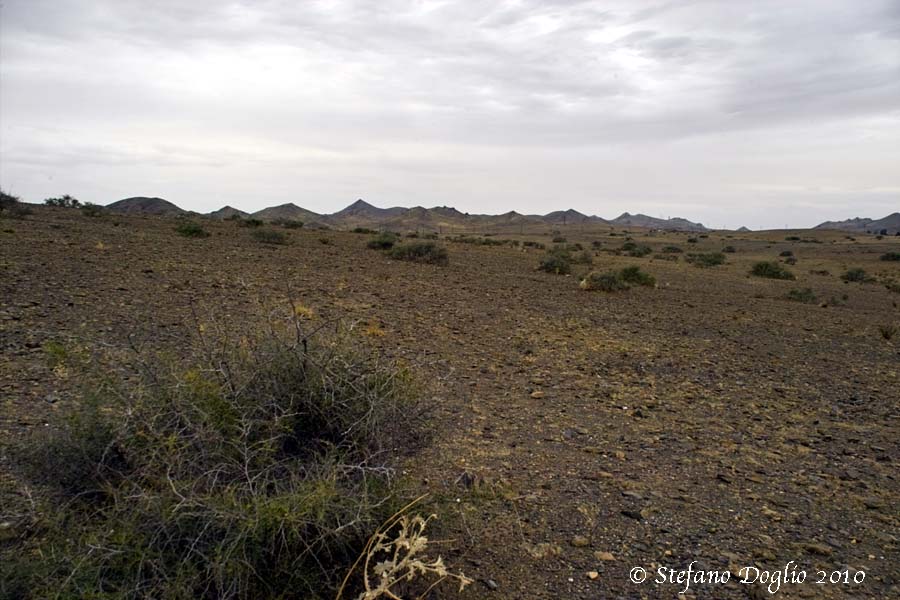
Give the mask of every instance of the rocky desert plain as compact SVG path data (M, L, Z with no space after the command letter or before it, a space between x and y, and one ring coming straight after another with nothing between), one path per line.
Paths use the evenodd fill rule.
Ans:
M602 221L489 223L469 232L398 222L389 227L431 238L449 254L446 266L399 261L367 246L375 233L330 228L240 227L240 219L82 211L41 206L19 219L0 219L0 554L26 552L28 506L33 493L11 465L7 450L39 429L51 428L81 398L79 383L48 361L48 347L85 346L125 352L136 343L178 354L190 343L196 314L210 312L239 325L263 303L293 302L309 323L349 322L361 342L410 367L432 409L430 443L403 464L402 476L414 495L428 494L424 507L438 515L430 534L447 564L474 580L462 591L441 585L429 598L900 598L900 446L900 262L881 258L900 251L900 236L826 229L762 231L670 231ZM653 276L656 284L609 292L580 289L579 282L588 271L616 271L632 265ZM656 582L660 570L689 568L695 571L732 570L732 581L719 584ZM786 568L808 572L806 583L783 582L774 595L763 582L741 583L737 570L782 571ZM589 255L562 275L537 268L555 243ZM795 275L793 281L751 276L753 265L762 261L779 263ZM687 255L722 252L724 263L701 267ZM207 237L184 237L175 230L185 221L199 223ZM277 229L284 237L275 245L254 237L252 231ZM818 573L841 573L839 582L814 583ZM638 566L648 575L641 584L631 578ZM844 276L858 268L865 276Z

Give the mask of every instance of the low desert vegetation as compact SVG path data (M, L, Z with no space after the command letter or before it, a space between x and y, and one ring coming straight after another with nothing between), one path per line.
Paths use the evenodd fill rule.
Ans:
M708 268L721 265L725 263L725 254L718 252L711 252L709 253L690 253L687 255L685 260L697 267L704 268Z
M253 228L257 228L262 226L265 224L262 220L254 218L249 218L243 219L238 216L237 220L240 227Z
M180 235L184 237L201 239L200 238L208 238L211 234L203 228L200 224L190 221L186 221L176 226L175 231Z
M846 282L866 283L874 281L874 278L869 275L870 274L862 268L857 267L849 269L843 274L841 275L841 279Z
M47 356L90 383L65 420L40 431L14 453L23 478L46 492L47 501L34 506L23 548L0 566L3 590L16 598L165 598L230 599L333 598L338 587L366 592L370 580L348 575L358 556L387 560L382 553L398 539L412 539L410 525L420 533L425 524L396 512L405 501L396 467L401 457L423 445L427 417L410 372L366 349L345 330L329 335L307 332L295 318L263 323L254 333L228 331L215 324L198 327L195 349L187 361L138 354L139 377L113 379L92 372L93 357L53 344ZM403 574L448 576L438 557L432 568ZM405 553L422 560L428 540L419 537L419 543Z
M7 217L20 219L33 213L31 209L22 203L18 197L7 193L0 190L0 217Z
M788 292L786 296L786 299L797 302L803 303L812 304L817 302L817 297L811 288L803 288L801 289L793 289Z
M644 257L652 253L652 248L646 245L641 244L637 244L633 242L627 242L619 249L626 255L639 258Z
M541 261L538 268L539 270L559 275L566 275L571 274L572 270L573 258L572 254L568 247L564 246L555 246L547 250L545 257Z
M384 250L389 250L397 243L399 236L392 232L382 232L368 242L367 247L371 249Z
M287 229L299 229L304 226L304 222L299 220L289 219L280 219L275 221L274 220L274 224Z
M571 261L573 264L586 265L593 265L593 255L589 251L585 250L581 250L571 255Z
M756 262L751 269L750 274L753 276L773 279L788 280L793 280L796 278L794 274L778 262L764 262Z
M728 245L730 246L725 246L722 250L723 253L736 253L737 251L735 246L734 246Z
M106 209L102 206L94 203L86 202L81 207L81 213L89 217L100 217L106 215Z
M895 252L889 252L882 255L878 258L882 261L900 261L900 252L893 251Z
M394 246L386 252L390 258L397 260L401 260L426 264L433 264L443 266L449 265L449 256L446 249L430 241L425 241L421 242L410 242Z
M628 290L633 285L653 287L656 282L654 277L644 272L638 266L630 266L617 271L602 272L591 271L580 282L581 289L592 291L614 292Z
M480 237L461 235L448 238L449 241L456 243L475 245L492 246L501 246L509 244L513 244L513 240L495 239L488 237Z
M271 229L256 229L249 234L256 241L264 244L275 245L285 245L289 243L289 237L283 232Z
M678 246L672 245L668 245L661 248L660 252L670 254L679 254L684 252L684 250Z
M882 338L889 341L896 335L899 329L896 325L892 324L888 324L879 326L879 333L881 334Z
M81 206L81 201L67 194L60 197L46 198L43 203L47 206L62 208L77 208Z
M652 287L655 286L656 282L655 278L642 270L637 266L630 266L622 269L618 272L619 277L624 281L629 284Z

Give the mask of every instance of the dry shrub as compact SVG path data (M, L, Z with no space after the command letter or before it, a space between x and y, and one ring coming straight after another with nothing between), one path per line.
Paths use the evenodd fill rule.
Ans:
M604 273L596 272L589 272L580 283L581 290L611 292L628 290L633 285L652 287L656 284L655 278L642 270L637 266L630 266L617 271L612 271Z
M399 503L395 469L401 456L422 444L425 415L409 371L360 348L357 336L352 347L344 332L307 331L296 316L271 323L244 336L214 324L199 328L195 349L188 360L138 354L139 377L108 381L88 376L92 384L65 424L43 431L17 454L22 474L46 493L47 505L36 508L30 532L13 561L4 561L0 579L16 597L224 599L329 598L367 540Z
M751 269L750 274L754 276L766 278L786 280L795 280L795 275L777 262L756 262Z
M449 257L446 249L432 242L411 242L400 245L396 245L388 251L388 256L393 259L428 264L434 264L442 266L446 266L449 262Z
M427 525L436 515L425 518L418 514L410 515L405 512L419 501L420 497L393 515L373 534L365 548L347 574L336 596L336 600L341 600L346 586L356 569L361 567L362 589L356 600L376 600L380 598L398 599L405 597L423 599L443 581L452 580L459 584L459 592L473 582L462 573L451 573L441 557L431 558L427 556L429 539L423 534ZM408 590L410 582L428 586L418 593ZM433 581L427 583L429 576Z

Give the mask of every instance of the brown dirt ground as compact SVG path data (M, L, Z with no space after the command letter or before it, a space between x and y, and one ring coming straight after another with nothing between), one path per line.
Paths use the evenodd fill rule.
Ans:
M852 568L867 573L862 585L786 585L777 595L786 598L886 598L900 595L898 448L900 333L885 341L878 327L900 323L900 296L879 284L845 284L838 277L848 267L861 266L876 276L900 278L900 265L877 260L882 252L900 250L900 238L851 240L837 232L779 232L724 235L714 232L695 245L686 243L687 234L632 234L637 242L711 251L728 244L738 248L725 265L704 270L685 263L598 253L595 270L638 264L657 278L658 286L611 294L581 291L577 279L535 271L542 251L448 243L451 264L445 268L393 261L365 247L368 236L340 232L290 231L291 245L264 247L233 223L204 223L213 236L197 240L176 236L173 220L132 217L88 218L74 211L39 208L25 220L0 220L0 442L4 447L49 422L76 398L73 383L50 371L43 347L48 341L126 346L128 337L173 350L187 343L192 306L211 307L239 322L259 299L290 298L312 309L314 319L359 319L373 344L414 366L437 408L434 443L406 467L410 482L433 495L430 507L442 516L436 534L447 562L476 579L463 598L676 598L681 586L653 584L657 565L725 570L753 564L776 570L792 559L807 571ZM784 248L795 251L797 282L747 277L754 260L775 260ZM687 598L766 598L756 585L692 585ZM0 502L11 513L23 498L0 446ZM616 248L624 239L601 228L565 232L570 241ZM788 289L811 287L822 300L848 298L826 307L784 300ZM648 568L651 580L638 586L627 579L632 566ZM787 242L791 233L824 243ZM470 487L458 480L464 472L475 478Z

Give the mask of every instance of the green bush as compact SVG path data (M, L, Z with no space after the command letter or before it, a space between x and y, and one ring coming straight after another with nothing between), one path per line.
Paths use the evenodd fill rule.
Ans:
M662 253L668 253L673 254L684 253L683 249L677 246L671 245L666 245L661 250Z
M571 252L567 246L561 245L557 245L547 250L545 257L541 261L538 268L543 271L560 275L566 275L571 273L573 258Z
M258 229L251 232L251 237L255 240L261 243L275 245L285 245L289 243L289 237L283 232L270 229Z
M689 253L686 257L686 261L700 268L708 268L721 265L725 263L725 257L723 253L715 252L711 252L709 253Z
M756 262L749 273L753 276L784 280L794 280L796 276L778 262Z
M178 225L175 230L178 234L184 237L195 238L205 238L210 236L210 233L205 230L199 223L188 221Z
M75 198L67 194L61 197L49 198L44 200L44 204L48 206L64 208L77 208L81 206L81 202Z
M698 239L694 237L692 237L687 239L687 242L690 243L694 244L698 243Z
M571 262L574 264L590 265L593 264L593 257L591 253L587 250L583 250L572 255Z
M552 242L555 243L565 243L567 242L567 238L557 235L552 238Z
M880 261L900 261L900 252L889 252L880 256Z
M793 251L789 250L784 250L778 255L781 257L791 257L794 255Z
M394 233L390 232L382 232L367 243L367 247L371 249L386 250L391 249L398 240L398 236Z
M580 283L581 289L592 291L614 292L628 290L631 286L622 280L618 273L612 272L601 273L592 271L588 273Z
M626 253L628 256L637 257L644 257L652 253L652 249L648 246L644 245L637 245Z
M817 297L811 288L805 288L801 289L792 289L787 293L786 298L789 300L798 302L811 304L817 302Z
M736 247L728 245L730 246L725 246L722 250L723 253L736 253L737 249L736 251Z
M572 268L570 259L564 255L558 254L548 253L541 261L538 268L543 271L559 275L566 275L571 273Z
M653 287L656 282L654 277L644 272L637 266L630 266L624 268L619 271L619 277L625 282L630 284Z
M846 271L840 278L846 282L857 282L862 283L874 281L874 280L864 269L856 267L858 268L852 268Z
M46 504L35 506L41 526L2 562L2 592L23 598L109 598L235 599L330 598L370 536L398 506L397 467L401 455L422 444L424 416L408 372L340 338L309 337L295 324L265 324L256 334L204 333L193 356L179 364L156 357L139 357L141 378L97 383L74 408L71 418L60 426L43 429L15 454L24 478L52 495Z
M357 227L352 230L353 233L362 234L373 234L377 233L376 231L368 228L362 227Z
M636 266L631 266L618 271L613 271L602 273L593 271L587 274L580 283L580 287L585 290L611 292L628 290L632 285L651 286L655 286L655 278L648 274L642 271Z
M399 245L396 245L388 251L388 256L394 259L429 264L434 264L444 266L449 263L449 257L446 249L432 242L412 242Z
M254 228L261 227L264 223L261 219L252 218L242 219L238 218L238 222L240 227Z

